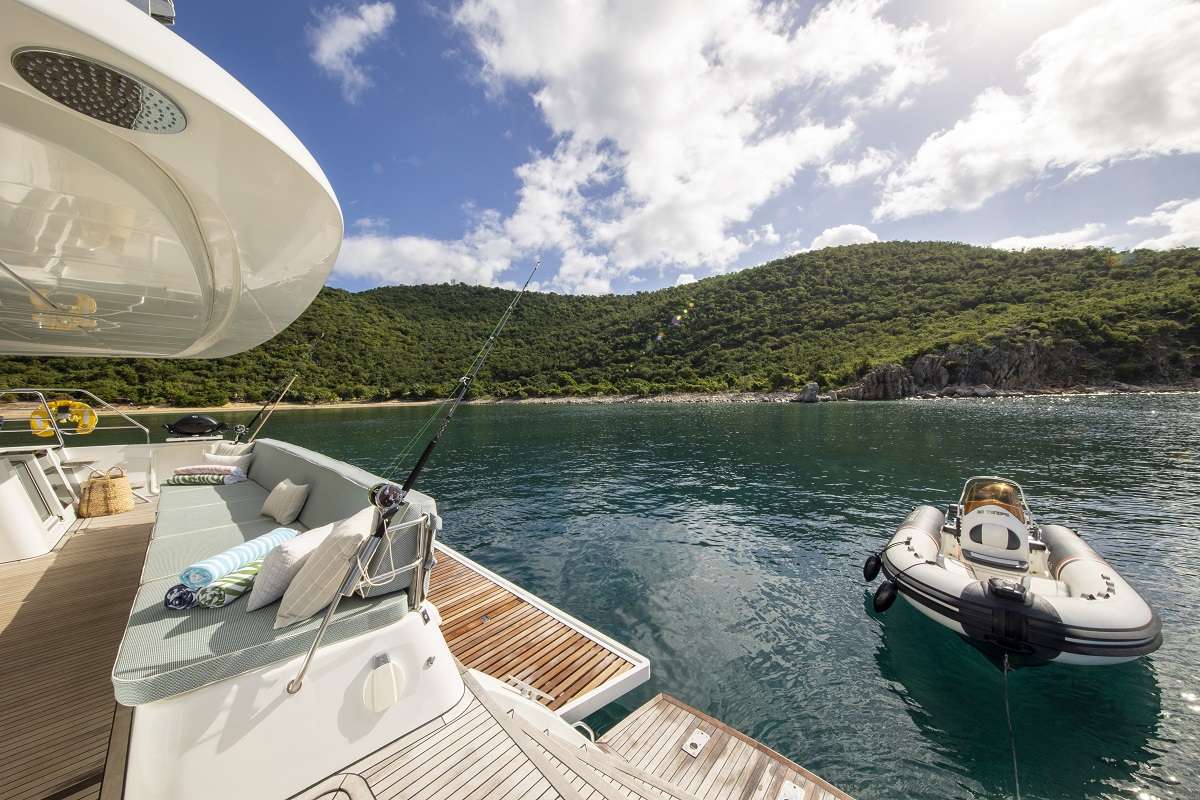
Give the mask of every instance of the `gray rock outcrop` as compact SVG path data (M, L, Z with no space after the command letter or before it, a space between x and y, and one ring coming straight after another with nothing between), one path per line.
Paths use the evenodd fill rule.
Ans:
M940 391L948 387L958 387L957 396L971 396L961 389L985 386L995 390L1036 388L1046 386L1064 386L1076 382L1080 376L1090 374L1099 368L1095 357L1079 344L1064 345L1048 348L1035 341L1018 345L1010 344L987 346L953 345L943 350L918 357L911 366L912 377L918 386Z
M795 397L795 402L810 403L814 403L818 402L819 394L819 384L814 381L809 381Z

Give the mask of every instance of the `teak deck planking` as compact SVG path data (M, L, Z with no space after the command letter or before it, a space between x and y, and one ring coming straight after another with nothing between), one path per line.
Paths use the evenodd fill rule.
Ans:
M628 716L598 739L598 744L608 752L621 757L634 766L675 785L702 800L778 800L787 781L800 788L802 800L851 800L849 796L826 781L752 738L666 694L659 694ZM697 728L711 737L700 753L694 757L683 751L684 744Z
M41 557L0 565L0 761L0 796L8 800L96 800L112 793L101 793L114 725L125 731L128 710L117 710L109 675L136 590L157 504L140 504L126 514L80 521L54 551ZM112 751L123 762L123 744ZM124 773L113 766L109 773Z
M442 616L442 630L452 652L463 665L504 681L513 676L552 698L542 702L554 710L619 676L633 667L633 663L542 610L472 568L461 558L439 547L438 562L431 576L429 597Z

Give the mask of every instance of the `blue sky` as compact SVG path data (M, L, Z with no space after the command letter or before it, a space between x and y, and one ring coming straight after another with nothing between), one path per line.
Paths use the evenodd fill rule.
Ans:
M328 5L211 2L181 6L177 31L247 85L295 131L322 164L341 201L348 234L330 284L355 289L377 285L455 280L492 285L519 284L535 254L544 258L539 288L563 292L630 292L687 282L821 246L891 239L953 240L1007 247L1049 246L1174 247L1200 243L1200 4L1163 0L1140 2L865 0L765 5L752 0L561 2L538 0L471 0L442 4L377 0Z

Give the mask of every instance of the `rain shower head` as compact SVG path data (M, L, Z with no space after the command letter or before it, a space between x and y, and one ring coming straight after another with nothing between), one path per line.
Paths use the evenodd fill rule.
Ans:
M41 48L22 48L13 53L11 61L16 72L38 91L65 106L100 121L130 130L151 133L178 133L187 126L186 115L169 97L148 84L121 71L83 56Z

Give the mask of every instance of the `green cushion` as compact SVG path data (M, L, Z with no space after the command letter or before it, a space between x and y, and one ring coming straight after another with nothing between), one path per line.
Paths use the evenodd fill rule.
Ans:
M232 500L227 503L168 509L163 511L160 507L151 539L157 539L194 533L200 531L226 526L232 523L238 524L271 519L261 514L262 500L252 496Z
M141 574L140 584L166 577L177 577L189 565L215 555L280 527L273 519L261 517L250 522L234 523L215 528L156 539L150 542ZM286 527L301 531L307 530L297 521Z
M346 518L368 505L368 490L382 479L359 468L292 444L270 439L260 439L255 442L254 458L250 465L249 478L269 491L285 478L309 486L309 493L298 519L310 529Z
M213 486L178 486L166 485L161 487L159 502L159 511L164 511L208 505L223 504L247 499L252 497L257 498L260 505L266 499L268 492L253 481L248 480L236 484Z
M241 602L214 609L197 608L180 613L163 608L164 593L177 582L173 577L147 583L138 590L112 675L116 700L123 705L134 706L160 700L300 655L307 650L322 619L320 614L302 623L276 631L273 627L277 607L273 604L249 613ZM344 598L324 638L326 644L348 639L399 621L407 610L407 596L402 592L371 599Z

